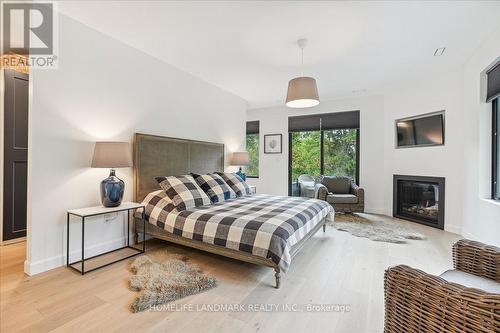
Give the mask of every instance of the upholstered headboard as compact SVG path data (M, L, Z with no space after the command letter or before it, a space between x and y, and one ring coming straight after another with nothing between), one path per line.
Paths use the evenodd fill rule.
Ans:
M146 195L151 192L160 188L155 178L159 176L167 176L189 174L190 172L197 173L210 173L224 170L224 144L165 137L160 136L136 133L134 136L134 201L141 202Z

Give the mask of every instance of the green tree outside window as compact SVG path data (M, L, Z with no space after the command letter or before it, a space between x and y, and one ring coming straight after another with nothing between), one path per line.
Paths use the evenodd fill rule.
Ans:
M259 133L255 134L246 134L246 148L249 155L249 165L243 168L247 176L252 177L259 177Z
M324 151L323 166L323 174L329 176L347 176L356 181L357 159L357 142L356 138L357 134L357 129L338 129L334 130L323 130L323 147ZM292 163L291 167L292 171L292 182L296 182L299 176L303 174L314 176L321 176L321 131L308 131L306 132L293 132L291 136L292 138Z

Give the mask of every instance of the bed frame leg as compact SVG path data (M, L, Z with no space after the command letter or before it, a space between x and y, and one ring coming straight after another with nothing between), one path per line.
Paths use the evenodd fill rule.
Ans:
M277 289L281 288L280 287L280 268L278 267L276 267L274 268L275 272L276 288Z
M322 229L323 227L323 232L326 232L326 224L323 224Z

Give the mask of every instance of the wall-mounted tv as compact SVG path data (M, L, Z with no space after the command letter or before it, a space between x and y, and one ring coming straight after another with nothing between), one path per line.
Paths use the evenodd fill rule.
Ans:
M444 145L444 111L443 111L407 118L396 120L396 147L401 148L425 146L429 146Z

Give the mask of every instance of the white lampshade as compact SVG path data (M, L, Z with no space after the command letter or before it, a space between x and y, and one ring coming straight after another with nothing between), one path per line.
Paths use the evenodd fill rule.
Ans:
M131 167L133 163L132 162L132 154L129 142L96 142L95 145L93 157L91 167L96 168L114 168Z
M245 166L249 165L249 156L248 152L244 151L245 152L235 152L231 155L230 164L233 166Z
M315 106L319 104L319 98L316 81L313 77L298 77L289 81L287 94L286 101L286 106L293 108L304 108L311 107Z

